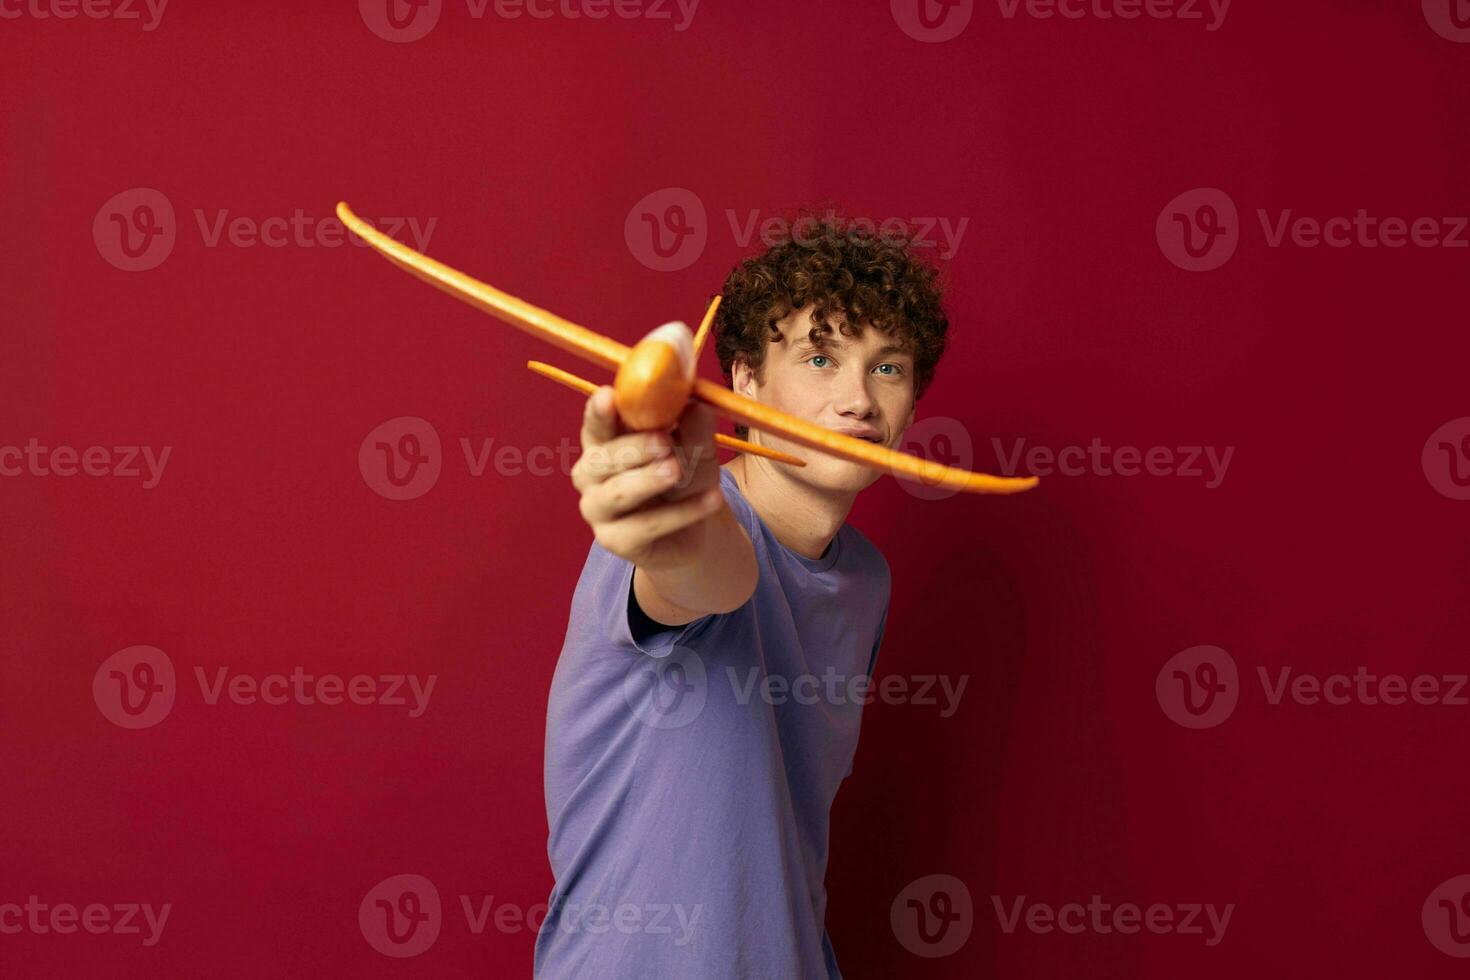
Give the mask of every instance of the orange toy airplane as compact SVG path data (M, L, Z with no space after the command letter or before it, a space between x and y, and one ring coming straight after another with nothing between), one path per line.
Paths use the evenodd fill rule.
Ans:
M398 266L443 291L564 350L616 372L614 386L618 413L630 428L639 431L671 429L691 398L707 403L722 416L828 454L927 485L977 493L1016 493L1037 485L1037 477L999 477L948 466L894 450L791 416L695 375L695 365L721 300L716 295L693 338L681 323L660 326L631 348L492 287L426 256L380 232L356 216L344 201L335 210L346 227ZM798 457L719 433L716 442L728 448L799 466L806 462ZM528 361L530 369L590 395L597 385L542 362Z

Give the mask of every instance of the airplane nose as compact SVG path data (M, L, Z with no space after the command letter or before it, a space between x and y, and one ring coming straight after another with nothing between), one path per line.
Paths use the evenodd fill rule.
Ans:
M687 326L679 320L661 325L639 341L618 369L614 382L617 409L620 415L631 428L638 431L669 428L676 422L689 398L694 382L694 361L693 338Z
M656 328L644 337L644 342L652 340L667 344L674 349L686 380L692 382L695 372L693 335L687 325L682 321L671 321Z

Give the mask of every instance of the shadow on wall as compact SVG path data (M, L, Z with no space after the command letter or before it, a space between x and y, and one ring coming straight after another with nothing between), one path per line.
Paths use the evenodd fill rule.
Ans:
M1124 820L1113 793L1115 757L1101 698L1103 667L1098 658L1096 573L1086 539L1057 500L1034 493L1018 508L984 510L973 519L945 519L945 513L976 513L968 499L926 507L924 528L907 527L904 539L947 544L933 559L892 553L895 601L875 680L899 674L916 693L927 675L939 675L930 692L936 703L868 703L855 771L835 805L828 879L828 926L846 978L996 976L1006 944L1046 938L1004 934L992 896L998 896L1008 915L1017 896L1060 902L1127 878L1123 857L1115 847L1073 846L1082 841L1120 839ZM889 916L895 900L912 881L933 874L954 875L969 890L974 929L958 951L931 959L911 952L897 939ZM1076 943L1079 975L1126 976L1133 962L1129 950ZM1048 948L1048 966L1065 951Z

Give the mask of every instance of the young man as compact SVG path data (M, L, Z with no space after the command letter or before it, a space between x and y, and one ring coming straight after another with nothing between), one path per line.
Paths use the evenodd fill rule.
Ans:
M741 454L722 467L715 456L715 416L705 405L690 405L673 433L630 433L617 420L610 386L603 386L585 404L581 457L572 472L583 517L596 534L574 598L548 705L545 783L554 887L536 945L536 976L549 980L752 980L841 977L824 923L830 806L855 754L865 690L887 621L891 577L884 557L846 519L857 493L879 478L875 471L739 425L737 435L806 458L805 468ZM720 365L733 390L807 420L897 449L943 351L947 326L934 271L903 242L877 238L841 221L824 221L736 267L726 282L715 334Z

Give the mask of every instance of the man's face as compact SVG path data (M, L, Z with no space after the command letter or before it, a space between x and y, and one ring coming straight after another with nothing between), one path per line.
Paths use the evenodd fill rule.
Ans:
M896 449L914 418L914 358L898 348L894 339L866 324L856 337L839 332L837 317L829 317L830 327L813 347L809 339L812 307L808 306L778 322L782 337L769 342L761 382L743 362L736 361L732 377L734 391L804 420L858 437L872 435L878 444ZM768 432L751 429L750 440L772 448L784 450L807 460L807 467L780 467L794 479L825 491L857 492L872 484L881 474L878 470L822 453Z

